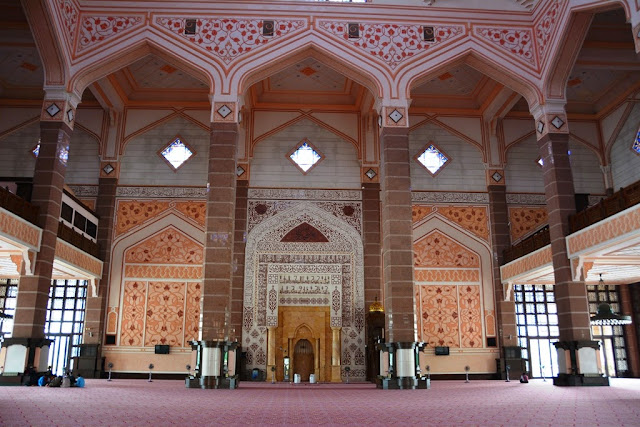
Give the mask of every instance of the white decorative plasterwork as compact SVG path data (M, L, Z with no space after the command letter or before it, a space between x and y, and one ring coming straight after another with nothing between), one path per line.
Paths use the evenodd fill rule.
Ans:
M412 202L446 203L474 203L489 204L489 198L487 193L456 193L434 192L412 192L411 196Z
M182 187L118 187L116 191L116 197L141 198L202 198L202 199L206 198L206 188Z
M443 45L464 34L466 29L461 25L433 25L433 41L424 41L424 26L419 24L411 25L391 23L373 23L359 22L358 37L350 37L348 30L349 24L346 22L319 20L318 25L319 30L348 43L387 65L393 70L404 62L410 59L433 50L436 46Z
M364 380L366 376L364 358L365 341L364 330L365 313L364 300L364 271L362 238L351 225L310 202L301 202L292 207L264 220L249 232L247 236L244 285L242 346L247 352L247 369L266 369L267 327L277 326L277 307L281 302L279 298L280 274L305 274L313 276L312 280L323 281L325 276L330 277L328 304L332 313L331 323L337 327L342 326L342 366L350 366L350 379ZM317 230L328 240L320 242L282 242L283 238L292 230L305 223ZM284 304L296 304L301 301L293 301L297 297L292 294L285 297ZM321 294L313 297L324 299ZM289 280L283 277L283 282Z
M185 34L185 29L187 18L183 17L157 17L155 21L160 27L173 33L185 40L201 48L222 60L225 64L229 64L237 58L250 52L270 42L307 27L307 21L300 19L278 19L273 22L273 30L272 35L265 35L263 31L264 20L259 18L249 18L243 19L231 18L201 17L196 20L193 34Z
M301 200L362 200L362 192L358 190L324 190L302 189L248 189L248 199L284 200L288 199Z
M248 218L247 231L249 232L258 224L266 219L274 216L281 212L291 208L300 202L296 200L249 200L248 205L247 220ZM362 207L361 202L327 201L314 201L313 204L323 210L343 220L354 228L360 234L362 234Z
M115 36L123 34L133 27L142 25L144 21L142 16L85 16L80 27L80 35L77 50L79 52Z

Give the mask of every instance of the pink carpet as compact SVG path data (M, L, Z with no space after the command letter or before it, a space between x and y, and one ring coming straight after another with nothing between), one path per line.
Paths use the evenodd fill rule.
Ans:
M0 387L0 426L46 426L59 425L110 426L130 425L139 426L237 424L272 425L387 425L398 424L421 425L460 425L605 426L640 425L640 379L613 379L611 387L577 388L560 388L537 379L527 384L498 381L433 381L431 390L379 390L370 384L342 384L298 385L243 382L238 390L213 390L185 389L183 382L155 380L150 383L144 380L87 380L87 388L76 388Z

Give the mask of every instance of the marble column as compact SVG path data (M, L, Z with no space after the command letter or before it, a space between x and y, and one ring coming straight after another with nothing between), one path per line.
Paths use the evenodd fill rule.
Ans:
M377 183L362 183L362 204L364 255L364 270L365 308L368 308L376 299L382 301L381 277L382 267L381 251L380 204L380 185Z
M570 262L567 256L565 238L569 233L568 217L575 213L575 195L568 151L569 133L547 133L538 140L539 153L543 163L543 170L550 234L555 283L554 290L558 313L560 340L555 346L558 350L559 376L553 379L555 385L608 385L608 381L604 384L603 378L598 376L597 341L592 340L586 287L584 283L573 281Z
M382 152L381 190L382 210L382 251L384 294L384 304L386 315L387 342L416 342L416 325L414 313L412 212L410 166L409 139L409 128L384 128L380 136Z
M503 251L511 246L509 219L505 185L488 185L489 207L489 216L491 228L493 286L496 304L496 316L498 327L498 345L501 350L501 376L506 378L505 368L508 363L513 377L519 377L523 369L522 358L506 360L508 355L518 354L511 350L518 345L515 309L515 302L512 296L506 294L501 280L500 267L503 263Z
M266 381L274 381L275 377L276 360L276 348L277 350L276 341L276 327L268 327L267 332L267 376Z
M239 338L242 330L244 287L244 267L246 244L247 214L248 198L248 180L238 180L236 190L235 218L232 269L231 307L230 326L231 332L231 339Z
M96 202L95 212L99 218L97 241L100 248L99 257L103 262L103 273L97 288L98 294L94 295L90 292L87 297L85 313L85 330L83 341L86 344L99 344L102 342L105 328L105 298L109 282L110 266L111 246L113 238L113 228L115 221L115 212L116 194L118 179L116 178L100 177L98 187L98 194Z
M20 278L17 297L12 342L21 342L27 349L27 357L26 364L32 365L39 371L46 370L48 347L44 341L44 330L57 238L58 225L60 217L62 195L69 152L69 146L72 129L64 122L54 122L42 121L40 125L40 148L34 172L31 203L39 207L38 225L42 228L42 237L40 250L36 256L34 275L22 275ZM5 347L11 345L10 341L5 341Z
M234 221L236 201L236 154L238 135L237 123L226 123L212 122L209 153L207 206L204 276L201 303L200 340L228 340L230 312L234 239Z
M331 382L341 382L341 327L332 327L332 348L331 371Z

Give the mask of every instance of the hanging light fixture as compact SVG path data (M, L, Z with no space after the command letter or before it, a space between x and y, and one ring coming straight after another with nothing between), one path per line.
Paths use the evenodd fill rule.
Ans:
M599 304L597 314L590 318L590 322L592 325L603 326L618 326L630 324L632 322L631 317L632 316L615 314L612 309L610 305L606 303ZM600 273L599 285L604 285L604 282L602 278L602 273Z

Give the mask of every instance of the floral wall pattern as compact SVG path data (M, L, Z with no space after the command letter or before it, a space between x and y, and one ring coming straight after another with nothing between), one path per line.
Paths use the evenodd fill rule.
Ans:
M169 226L126 250L124 254L124 284L122 292L122 315L120 331L120 345L131 347L147 347L159 344L181 347L189 347L189 341L198 339L200 309L203 254L203 246L172 226ZM198 209L189 211L196 215Z
M485 206L443 206L421 205L412 205L412 221L415 223L434 213L442 216L461 227L472 233L478 237L488 242L489 238L489 227L488 208Z
M142 201L138 200L121 200L117 201L115 235L118 236L133 230L137 227L148 224L161 215L165 213L172 212L196 222L199 226L204 226L206 207L205 202L199 200L177 201L156 200L152 199Z
M509 210L510 229L512 242L514 242L537 230L548 223L548 215L545 207L511 207Z

